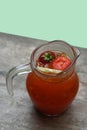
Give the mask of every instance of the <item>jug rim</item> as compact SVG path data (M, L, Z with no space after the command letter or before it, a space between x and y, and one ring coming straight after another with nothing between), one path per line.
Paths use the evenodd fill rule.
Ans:
M80 54L80 51L76 48L68 43L62 40L52 40L54 41L50 41L37 47L32 53L31 56L31 62L30 62L32 70L34 70L39 73L45 76L56 77L54 76L59 76L68 72L72 67L75 63ZM50 74L44 73L38 70L34 63L34 55L37 50L39 50L39 48L43 47L49 44L53 44L55 42L61 42L67 45L72 51L74 55L74 57L72 61L72 62L69 67L57 74L52 74L54 73ZM76 51L76 49L78 51L78 55Z

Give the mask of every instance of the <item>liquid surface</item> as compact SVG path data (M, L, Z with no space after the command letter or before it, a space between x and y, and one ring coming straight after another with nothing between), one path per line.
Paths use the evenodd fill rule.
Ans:
M41 53L37 60L36 65L39 70L40 68L40 72L42 68L42 71L46 72L47 74L47 72L56 73L58 72L59 74L59 71L55 71L51 72L53 71L49 69L58 70L60 70L60 72L64 70L70 66L71 62L70 58L66 55L67 54L63 52L59 52L55 51L56 52L52 51L46 51L42 53ZM45 68L47 69L44 69Z

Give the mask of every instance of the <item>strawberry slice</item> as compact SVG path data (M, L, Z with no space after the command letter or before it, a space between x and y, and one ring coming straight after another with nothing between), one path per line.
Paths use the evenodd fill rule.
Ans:
M53 68L53 69L64 70L71 64L71 60L66 56L59 56L54 59L52 64Z

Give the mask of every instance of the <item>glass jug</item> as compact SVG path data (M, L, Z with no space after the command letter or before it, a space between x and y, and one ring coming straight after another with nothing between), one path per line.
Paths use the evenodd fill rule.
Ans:
M58 115L65 111L72 102L74 99L78 91L79 85L79 80L76 72L75 69L77 58L79 57L80 53L78 49L73 47L67 43L63 41L59 40L55 40L42 45L37 48L32 52L30 60L30 63L18 66L13 68L7 73L6 77L6 81L8 93L12 96L13 96L13 80L15 76L20 75L26 73L28 73L26 80L26 87L29 95L36 109L40 112L46 115ZM70 57L71 61L72 61L70 66L59 74L47 74L43 73L36 68L36 61L39 55L43 52L49 50L53 50L61 52L64 52Z

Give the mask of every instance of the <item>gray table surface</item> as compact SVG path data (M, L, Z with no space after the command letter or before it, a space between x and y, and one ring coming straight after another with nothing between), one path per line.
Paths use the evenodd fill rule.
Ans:
M77 65L76 70L79 76L80 84L79 90L77 95L75 99L66 112L61 115L62 116L56 117L46 117L40 114L35 110L26 90L25 83L26 75L22 75L15 78L14 83L14 97L12 98L11 99L7 92L5 79L5 75L9 69L10 69L14 66L20 65L21 64L28 63L30 58L30 55L35 48L39 45L45 43L46 41L29 38L17 36L1 33L0 34L0 130L87 130L87 49L81 48L79 48L79 49L81 53L80 57L77 62Z

